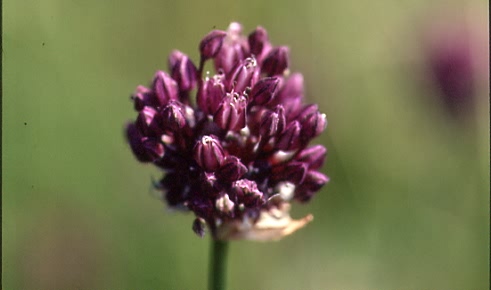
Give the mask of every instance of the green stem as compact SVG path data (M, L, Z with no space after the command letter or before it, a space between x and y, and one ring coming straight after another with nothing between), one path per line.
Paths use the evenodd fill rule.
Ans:
M209 290L226 290L226 267L227 257L228 243L225 241L216 240L212 240L211 247L211 251L209 271Z

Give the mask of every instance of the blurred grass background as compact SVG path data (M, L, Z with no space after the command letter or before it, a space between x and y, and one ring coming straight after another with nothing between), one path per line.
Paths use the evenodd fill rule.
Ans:
M129 96L138 84L147 84L157 69L167 69L167 55L175 48L185 52L196 61L198 41L212 28L225 29L231 21L241 21L247 34L260 24L268 30L272 43L290 45L292 70L304 73L308 102L316 102L329 118L328 130L317 140L329 148L328 160L323 170L332 180L308 205L294 205L295 217L311 212L316 216L313 224L278 243L233 242L228 272L230 289L489 289L489 91L488 2L479 0L461 1L290 1L96 1L28 0L3 2L3 44L2 283L4 289L206 289L209 237L198 239L190 229L193 216L170 212L150 191L150 178L161 175L155 168L137 163L123 137L123 123L136 117ZM482 40L474 51L483 69L476 76L476 91L469 114L456 118L447 113L435 85L428 85L429 76L421 36L433 19L466 25Z

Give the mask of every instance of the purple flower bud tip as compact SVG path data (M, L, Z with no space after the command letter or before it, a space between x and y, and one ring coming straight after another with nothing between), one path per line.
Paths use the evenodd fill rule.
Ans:
M162 132L159 127L160 117L156 110L152 107L146 105L140 112L135 123L137 127L142 134L146 136L158 138Z
M317 105L306 105L298 115L297 119L300 123L302 127L302 139L307 141L319 135L326 128L327 124L326 118L325 114L319 113Z
M165 105L171 100L176 100L178 97L177 83L166 73L162 71L158 71L155 75L153 85L153 89L159 101L160 105Z
M297 149L300 145L301 124L296 120L294 121L288 125L284 132L279 138L277 144L277 148L281 150L292 150Z
M255 31L254 31L249 35L248 40L250 48L252 54L256 56L260 56L263 51L263 49L268 43L269 42L268 37L266 30L262 27L257 27Z
M243 176L247 171L247 167L242 163L240 161L237 157L233 156L227 156L224 161L220 168L216 172L216 177L221 180L227 182L231 182L237 180Z
M273 168L272 172L275 180L278 181L288 181L294 183L292 184L297 184L301 183L304 179L307 171L307 164L300 162L291 162L285 165L281 164Z
M311 215L299 220L294 220L289 217L290 202L310 200L329 179L318 171L324 162L327 150L321 145L307 147L311 139L317 136L325 129L327 121L316 105L303 105L303 75L295 73L288 77L285 72L288 68L288 48L283 46L275 47L269 42L266 30L260 26L248 36L242 35L242 26L238 23L232 23L226 32L215 30L206 35L198 47L201 56L199 72L187 55L175 49L168 58L169 72L157 71L150 89L139 85L132 98L139 117L125 129L127 140L136 158L142 162L151 162L166 173L157 186L168 205L174 208L192 211L196 217L191 228L201 238L208 226L214 239L242 238L263 240L278 239L295 231L313 219ZM202 76L203 66L207 60L212 61L216 69L215 74L207 72ZM192 90L196 88L196 100L191 99Z
M232 22L227 29L227 32L234 42L235 41L241 36L242 32L242 26L240 23L236 22Z
M135 124L131 124L127 126L127 138L130 144L132 150L137 159L141 162L150 162L155 161L160 158L164 156L164 148L162 144L156 140L147 137L143 137L137 128Z
M137 123L137 124L140 123L141 124L140 128L142 128L144 126L149 126L157 113L155 109L151 107L147 106L145 106L140 112L138 116Z
M273 48L266 57L263 64L262 68L262 72L266 73L269 76L282 75L288 67L289 48L282 46L281 47Z
M276 136L282 133L286 125L286 121L283 107L280 105L278 105L274 112L270 111L265 113L262 118L260 126L260 132L261 136L266 138Z
M200 141L196 142L194 149L194 158L198 165L206 171L209 172L214 171L219 168L223 161L224 157L224 152L222 147L216 136L203 136Z
M329 181L329 177L317 171L308 171L302 183L296 192L295 197L299 200L303 202L310 200L314 194L316 192Z
M204 37L199 46L199 51L200 49L201 56L203 59L207 59L215 57L218 53L222 47L223 41L227 34L225 31L215 30L213 30L208 34Z
M227 87L228 90L234 90L235 92L242 93L250 83L255 71L257 64L255 58L247 58L242 62L238 62L234 68L229 75L229 79L230 79L229 83Z
M197 94L197 105L205 114L209 114L213 115L216 111L221 101L225 95L225 88L222 81L222 77L215 77L213 78L208 78L203 84L200 88Z
M179 106L179 102L173 101L175 102L171 102L162 110L161 114L163 122L163 126L173 131L177 131L185 127L186 125L186 121L183 110L184 110L183 105Z
M264 105L270 102L274 97L279 83L279 79L275 77L269 77L261 80L254 86L251 92L250 96L254 104L260 105Z
M175 50L169 57L169 67L171 74L172 78L176 81L180 89L187 92L191 90L196 86L197 80L197 70L195 66L188 56L179 51Z
M135 110L140 111L146 106L153 106L157 105L158 102L153 92L149 89L143 86L138 86L135 92L131 97L132 98L134 102L134 106Z
M309 169L314 170L315 170L319 168L323 165L327 152L327 150L324 146L320 145L314 145L316 146L309 147L301 151L296 159L297 161L302 162L303 162L309 165Z
M316 191L325 184L329 182L329 177L320 172L316 171L309 171L304 182L304 183L308 184L313 187L309 188L314 191Z

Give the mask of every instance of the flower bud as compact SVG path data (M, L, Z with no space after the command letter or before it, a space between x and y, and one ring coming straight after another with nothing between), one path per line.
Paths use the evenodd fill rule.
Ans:
M146 106L158 106L158 101L155 95L150 89L140 85L140 86L137 87L136 91L131 97L131 98L134 102L134 106L135 110L140 111Z
M247 105L247 101L244 96L233 95L229 94L223 99L214 115L214 122L221 128L225 130L230 130L237 131L245 127L246 123L246 114L245 110Z
M157 117L157 112L154 108L147 106L145 106L140 112L135 123L137 127L142 134L146 136L151 135L151 128L152 123L155 123L156 115Z
M315 170L319 168L323 165L327 153L327 149L324 146L320 145L316 145L307 148L301 151L297 157L295 159L299 162L303 162L307 164L310 170Z
M143 141L143 145L151 161L155 161L158 159L162 158L164 155L164 148L162 144L157 140L149 138L144 138Z
M262 65L262 72L267 74L269 76L282 75L284 71L288 68L288 60L289 50L286 46L281 46L272 49L266 57Z
M327 183L330 179L325 175L316 171L308 171L302 184L298 188L295 193L295 198L301 202L306 202L310 200L317 191L321 189L323 185Z
M259 57L262 53L265 46L269 45L268 35L266 31L263 27L258 27L249 35L248 40L249 45L251 54L256 55L254 56Z
M231 72L237 64L246 58L249 54L246 40L242 36L242 26L238 23L234 22L229 25L227 32L227 36L224 40L222 47L218 54L215 56L214 61L216 71L222 71L227 74Z
M243 61L236 64L227 78L229 81L226 86L226 90L229 91L233 89L235 92L242 93L250 83L255 71L257 64L255 58L248 58Z
M244 204L247 207L251 207L258 206L264 204L264 198L263 194L257 187L256 182L251 180L245 179L241 179L232 183L232 192L236 195L239 202Z
M225 31L215 30L213 30L203 38L201 42L200 41L199 49L202 59L206 60L207 59L215 57L218 53L222 47L223 41L227 34Z
M248 171L246 166L242 163L240 161L237 157L233 156L227 156L224 160L221 166L217 170L215 176L222 181L227 182L231 182L237 180L243 176Z
M197 80L197 71L195 66L188 56L179 51L175 50L169 57L169 69L171 73L172 78L176 81L180 89L187 92L191 90L196 86Z
M262 137L266 138L279 135L279 134L283 133L286 123L283 106L278 105L274 112L270 111L263 114L260 126L260 133Z
M254 105L264 105L271 101L274 97L278 87L279 79L275 77L267 77L269 78L264 78L257 82L250 93L250 97Z
M307 141L313 138L318 136L326 128L327 124L326 118L325 114L319 113L317 105L306 105L297 118L300 123L302 127L302 134L301 136L304 141Z
M209 172L214 171L219 168L223 161L224 157L224 152L222 147L219 142L217 137L213 135L209 136L205 135L196 144L194 148L194 158L198 165L206 171Z
M220 53L215 57L214 62L215 67L216 71L222 71L227 74L232 72L236 65L244 58L246 54L245 50L241 45L236 44L234 45L226 45L228 46L223 45Z
M289 163L280 165L272 168L272 179L275 181L289 181L293 183L293 184L297 184L301 183L304 179L306 175L307 169L307 164L300 162L291 162Z
M162 144L158 141L147 137L143 137L137 128L135 124L129 124L126 131L128 141L133 152L136 158L141 162L152 162L164 156L164 148Z
M186 119L183 110L183 106L177 101L171 101L161 112L163 126L173 131L178 131L186 126Z
M200 237L203 238L205 234L205 230L206 224L205 220L201 218L196 218L193 223L192 228L195 233Z
M320 172L312 170L308 171L303 182L301 186L306 188L312 191L317 191L325 184L329 181L329 177Z
M282 133L278 139L276 146L278 149L286 151L291 150L297 149L299 147L300 143L300 138L301 126L299 122L297 121L292 121L287 127L283 133Z
M225 95L225 89L221 77L215 76L216 77L206 79L202 86L201 85L197 95L197 103L199 107L202 111L208 115L213 115L216 111L221 101Z
M158 99L160 105L165 105L171 100L177 100L178 94L177 83L165 72L161 71L157 71L154 78L153 85L153 89Z
M284 105L286 115L289 116L286 121L291 121L293 117L297 115L301 111L302 107L302 100L304 92L304 83L303 76L298 73L293 73L287 80L283 85L275 98L272 103L275 104L280 103Z
M237 22L232 22L229 25L228 29L227 27L227 36L230 40L232 42L236 42L240 40L242 33L242 29L243 29L241 24Z

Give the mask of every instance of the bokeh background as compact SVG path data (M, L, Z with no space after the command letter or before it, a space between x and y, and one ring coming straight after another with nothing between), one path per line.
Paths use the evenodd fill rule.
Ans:
M193 216L169 211L151 189L151 179L161 175L154 167L137 163L124 139L123 125L136 117L129 97L138 84L148 84L157 69L167 69L167 55L176 47L198 60L197 46L202 36L213 28L226 29L230 21L241 21L247 34L259 24L267 28L273 43L291 46L291 69L305 74L307 102L316 102L328 117L328 129L317 141L328 146L328 160L323 170L332 180L308 205L294 205L294 217L313 212L315 221L294 235L274 243L234 242L230 249L228 276L230 289L489 289L489 57L488 2L480 0L454 1L393 0L359 1L259 1L121 1L3 0L2 252L2 283L4 289L206 289L209 237L200 240L190 229Z

